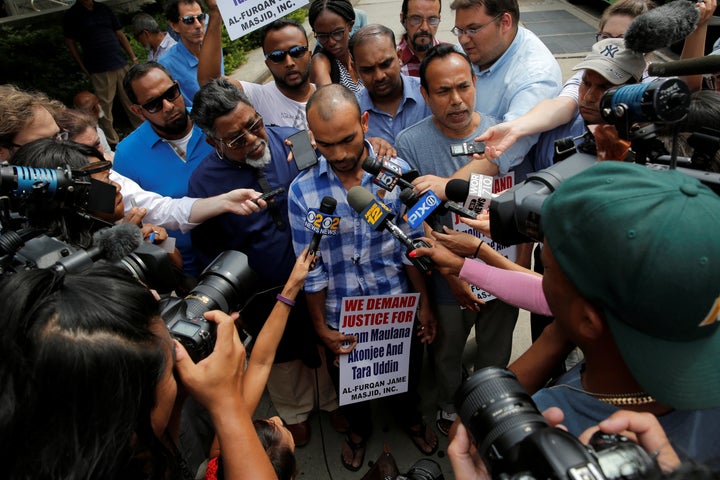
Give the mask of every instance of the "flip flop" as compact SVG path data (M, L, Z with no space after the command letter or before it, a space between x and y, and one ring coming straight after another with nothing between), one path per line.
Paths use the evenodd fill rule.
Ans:
M421 422L419 425L419 429L415 430L414 428L407 428L406 431L411 440L421 453L427 456L434 454L437 449L439 442L434 432L428 428L426 422ZM426 437L428 430L431 434L431 438L429 442ZM431 447L429 450L425 447ZM433 444L434 439L434 446Z
M357 443L353 441L350 433L348 433L345 438L346 444L350 447L352 454L352 458L351 462L347 463L341 451L341 462L345 468L351 471L356 472L362 468L364 461L365 452L366 444L366 439L363 439ZM355 467L352 463L360 451L361 455L362 453L359 465Z

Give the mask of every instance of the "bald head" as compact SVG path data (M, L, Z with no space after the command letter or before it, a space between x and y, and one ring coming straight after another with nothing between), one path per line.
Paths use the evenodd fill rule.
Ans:
M99 100L96 95L88 91L82 91L74 96L73 103L76 109L91 115L97 120L100 112Z
M361 111L356 97L349 89L339 84L328 84L317 89L315 93L310 97L306 105L306 113L309 119L311 111L315 111L320 118L325 121L332 121L339 110L344 110L343 113L347 113L346 107L352 106L360 118Z

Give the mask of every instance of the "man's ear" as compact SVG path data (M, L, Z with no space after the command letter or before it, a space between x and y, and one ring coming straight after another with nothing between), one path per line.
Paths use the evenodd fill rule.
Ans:
M365 133L366 135L368 131L369 119L369 113L370 112L366 111L361 115L361 123L364 135Z
M219 145L211 136L207 135L205 137L206 143L207 143L213 147L215 148L219 148Z
M425 87L421 85L420 87L420 91L424 99L426 104L428 104L428 93L425 88Z
M589 301L583 298L579 298L577 304L577 315L575 318L579 319L578 328L579 334L591 341L596 340L607 334L608 326L604 319L604 315L601 310Z
M133 104L130 107L130 109L135 115L144 120L146 119L145 113L143 108L139 105Z

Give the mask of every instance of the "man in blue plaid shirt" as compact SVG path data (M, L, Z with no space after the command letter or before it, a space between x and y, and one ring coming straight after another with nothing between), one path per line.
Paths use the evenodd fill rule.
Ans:
M308 209L318 209L324 196L331 196L337 200L336 215L341 217L338 234L322 238L316 267L306 279L305 290L314 327L327 348L329 371L338 388L339 371L335 361L339 355L349 354L357 344L356 337L338 332L342 297L401 294L416 291L421 294L419 313L415 323L418 336L414 337L410 358L409 392L389 397L397 406L396 411L400 421L417 447L425 454L433 453L438 443L433 430L426 428L418 409L419 399L417 388L422 360L422 342L432 343L435 333L435 321L427 302L424 277L405 257L405 248L388 232L374 230L347 202L347 193L352 187L360 185L371 192L390 208L406 233L420 235L422 230L411 232L408 225L400 221L402 206L399 196L399 188L387 193L372 182L373 177L362 169L362 162L369 156L374 156L372 148L365 139L368 113L362 114L354 94L341 85L331 84L318 89L307 103L307 120L321 154L318 164L300 174L291 184L289 194L289 215L295 252L299 254L310 242L314 233L303 226ZM371 432L371 411L368 401L342 407L351 427L341 454L344 467L354 471L362 467L366 441ZM396 159L403 167L409 168L403 160Z

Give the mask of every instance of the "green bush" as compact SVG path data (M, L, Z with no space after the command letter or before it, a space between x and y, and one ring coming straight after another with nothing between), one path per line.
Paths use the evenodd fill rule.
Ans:
M0 71L0 84L11 83L23 89L40 91L71 106L73 96L79 91L92 89L90 82L81 71L66 47L62 27L58 25L50 25L18 28L4 25L0 29L0 56L3 60L3 67ZM256 31L232 42L223 28L223 46L225 71L229 74L241 65L246 62L248 52L260 46L260 30ZM135 13L117 14L121 24L126 25L124 30L138 59L142 61L148 57L143 46L132 37L131 20ZM154 16L162 28L166 28L167 23L159 3L153 3L142 9ZM304 7L286 16L303 23L308 13Z

